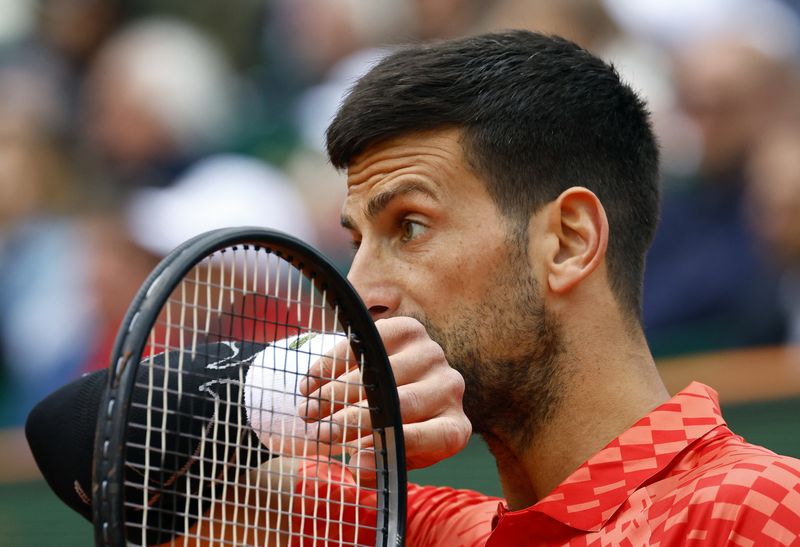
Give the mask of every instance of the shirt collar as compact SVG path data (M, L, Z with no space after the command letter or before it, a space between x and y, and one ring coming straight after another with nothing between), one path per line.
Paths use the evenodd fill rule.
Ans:
M570 527L588 532L600 530L636 489L670 465L685 449L717 427L725 424L720 411L717 393L710 387L694 382L667 402L657 407L584 463L546 497L534 505L521 511L510 512L503 508L499 513L501 520L540 512Z

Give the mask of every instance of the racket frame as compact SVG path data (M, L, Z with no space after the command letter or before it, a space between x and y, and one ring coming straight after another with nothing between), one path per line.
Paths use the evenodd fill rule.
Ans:
M407 481L402 426L396 385L390 364L376 327L365 305L349 282L326 257L300 240L282 232L255 227L239 227L214 230L197 236L181 244L157 265L137 292L120 326L111 357L108 381L99 410L94 449L92 495L96 545L125 545L124 498L124 457L128 415L136 372L152 329L165 303L189 271L214 252L235 247L263 248L295 267L308 279L313 279L329 298L331 308L341 310L339 320L341 326L352 333L351 347L357 359L368 364L362 371L362 380L369 404L374 438L377 469L388 469L388 473L377 472L377 530L377 547L402 545L405 537Z

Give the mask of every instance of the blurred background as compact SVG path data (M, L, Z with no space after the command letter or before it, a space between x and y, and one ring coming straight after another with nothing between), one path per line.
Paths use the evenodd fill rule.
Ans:
M663 153L663 203L661 224L646 267L645 330L669 388L675 392L696 377L718 389L731 426L749 440L800 457L800 356L792 345L800 341L800 7L797 0L275 0L0 0L0 531L0 545L85 545L91 543L91 528L49 493L31 460L20 428L30 408L52 390L88 371L104 368L121 317L143 278L166 252L195 233L226 225L259 224L292 233L317 246L346 271L350 257L349 240L337 224L345 177L326 164L322 136L343 94L358 76L399 43L448 38L507 28L526 28L566 36L614 64L626 80L648 100ZM499 494L492 462L477 439L460 457L411 475L418 481L477 488Z

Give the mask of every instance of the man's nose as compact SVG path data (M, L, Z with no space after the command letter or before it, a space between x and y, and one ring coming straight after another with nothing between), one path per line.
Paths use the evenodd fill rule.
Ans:
M401 297L401 293L394 277L395 271L381 252L371 252L362 244L354 258L347 277L364 302L374 320L393 316L399 308Z

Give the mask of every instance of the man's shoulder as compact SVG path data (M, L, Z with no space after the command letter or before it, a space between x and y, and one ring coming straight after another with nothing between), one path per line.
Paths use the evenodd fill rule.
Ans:
M666 538L703 537L722 539L738 545L795 545L800 524L800 460L777 454L763 447L747 443L738 437L721 435L722 444L703 452L703 458L690 469L673 476L673 492L658 502L658 512Z
M743 501L745 505L759 499L758 494L768 496L775 501L785 501L793 504L800 513L800 460L791 457L775 454L765 450L740 454L733 458L728 459L720 469L722 473L721 484L726 485L740 486L749 489L750 496ZM720 496L731 494L726 490L722 490Z
M688 529L708 530L713 529L718 533L734 538L745 538L759 545L789 545L800 528L800 460L772 452L765 448L747 443L738 439L721 450L713 452L712 456L687 475L671 512L674 520L680 512Z
M696 488L702 488L706 486L721 485L739 486L767 491L773 490L784 491L794 490L800 503L800 460L792 457L778 454L764 447L745 442L742 438L731 434L720 447L704 454L703 461L692 474L696 480ZM723 489L719 495L725 495L728 491Z

